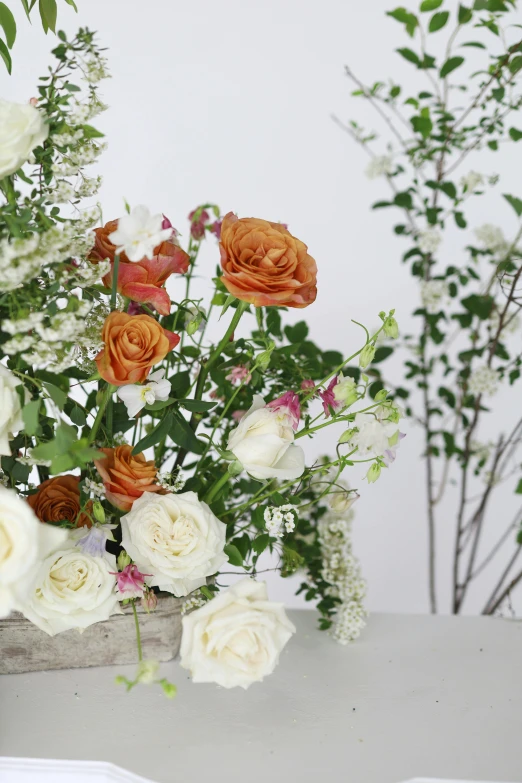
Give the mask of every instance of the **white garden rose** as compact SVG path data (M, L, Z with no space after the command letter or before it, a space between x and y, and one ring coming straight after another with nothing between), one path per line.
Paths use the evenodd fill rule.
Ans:
M251 476L261 480L274 478L287 479L295 479L303 474L305 467L304 451L294 444L294 430L289 416L283 411L266 407L262 396L256 395L252 406L236 428L229 435L228 448Z
M43 114L31 104L19 104L0 99L0 179L15 173L30 157L33 150L47 139L49 127L45 122Z
M50 636L71 629L83 630L94 623L107 620L111 615L121 612L116 591L116 578L113 572L117 572L116 558L107 552L102 556L94 556L82 551L76 544L79 537L79 531L71 531L63 544L44 559L37 569L29 598L20 609L25 617Z
M121 518L122 545L144 576L147 584L181 597L206 584L206 577L215 573L227 560L224 550L226 539L226 525L214 515L207 504L200 501L194 492L161 495L146 492L134 502L131 511Z
M7 368L0 364L0 455L11 455L11 450L9 444L9 436L23 428L24 424L22 419L20 398L16 388L21 384L21 380L11 373Z
M62 543L67 537L66 531L40 522L27 502L14 491L0 485L0 618L7 617L11 611L18 609L27 599L38 563L51 550Z
M254 682L260 681L274 670L282 650L296 629L286 616L283 605L269 601L265 584L246 577L201 607L183 617L183 631L181 647L181 666L190 670L193 681L197 683L214 682L226 688L238 686L246 689Z

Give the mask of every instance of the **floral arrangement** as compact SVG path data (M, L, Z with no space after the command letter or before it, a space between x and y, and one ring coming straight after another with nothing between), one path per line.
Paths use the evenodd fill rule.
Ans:
M418 326L397 345L404 358L404 373L392 381L384 372L382 380L405 405L423 432L428 540L428 588L432 613L440 607L441 564L449 555L451 562L451 612L459 613L470 599L486 614L509 609L512 592L522 581L522 569L515 567L522 548L522 510L511 495L522 493L520 448L522 428L518 400L522 360L520 345L522 198L508 193L494 195L500 179L494 171L475 171L477 151L484 162L503 154L515 162L522 131L516 124L516 114L521 108L522 43L516 0L479 0L453 8L442 0L424 0L414 9L399 7L388 12L390 24L402 26L408 45L396 50L423 81L412 90L393 81L365 85L349 67L345 71L355 87L354 95L370 103L389 138L380 148L377 134L353 121L341 127L369 154L368 177L384 181L388 194L373 204L373 209L390 209L400 216L392 229L406 244L402 259L419 285L414 315ZM455 526L453 553L444 553L439 532L451 520ZM506 229L482 220L495 209L505 212ZM513 504L513 512L499 514L499 499L506 510ZM503 387L500 407L492 398Z
M176 690L170 682L156 679L157 663L143 658L136 604L152 613L164 592L184 599L181 662L195 681L245 687L269 674L294 630L281 605L268 600L266 585L256 579L265 570L278 570L283 578L300 571L306 599L317 602L321 626L343 644L357 637L364 624L364 582L351 548L351 508L359 493L341 478L347 468L362 463L370 484L393 462L400 440L400 408L372 380L380 354L379 337L397 338L398 328L393 311L380 313L381 327L373 334L365 333L360 346L347 357L311 342L305 321L283 326L282 311L308 307L316 298L316 263L305 244L280 223L222 213L209 203L192 210L186 250L169 219L142 206L128 207L120 218L102 223L100 206L86 206L82 200L95 196L102 180L84 173L105 149L101 133L90 123L105 107L98 93L99 82L108 76L106 61L91 32L82 29L72 41L59 32L55 66L39 84L37 98L24 105L0 101L0 185L4 198L0 208L0 421L0 617L16 610L49 635L106 621L129 603L135 615L140 664L134 681L118 678L129 688L139 682L159 682L170 697ZM191 283L202 241L216 242L216 268L210 302L192 298ZM320 429L336 426L334 456L308 465L302 445ZM227 576L244 572L243 579L226 588Z

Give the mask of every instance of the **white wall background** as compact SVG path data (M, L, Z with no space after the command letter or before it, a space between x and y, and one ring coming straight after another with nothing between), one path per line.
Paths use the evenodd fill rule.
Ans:
M392 215L386 211L371 213L368 205L386 195L385 184L364 178L365 155L329 118L333 111L343 119L358 116L365 127L378 127L364 104L350 97L351 87L342 71L347 62L368 82L390 76L411 81L414 71L392 51L405 43L400 26L383 13L393 7L391 0L200 0L196 2L159 0L78 0L79 14L59 1L59 26L71 34L80 24L96 30L107 48L113 78L103 84L102 95L111 108L95 122L106 134L110 146L96 171L104 175L102 197L105 220L121 215L123 198L165 213L186 236L188 211L207 200L240 214L288 222L291 231L307 243L319 266L319 293L315 305L288 320L308 319L313 339L324 347L347 351L358 344L359 334L351 318L376 326L378 311L396 307L402 330L409 331L417 291L407 269L399 264L404 243L391 232ZM353 480L361 489L354 544L369 582L369 609L414 612L427 611L427 559L420 435L410 423L396 463L372 488ZM19 13L19 37L14 50L14 76L1 74L3 97L23 102L35 94L36 79L45 72L56 39L44 36L36 19L32 28ZM505 175L502 192L518 193L520 166L513 165L516 148L502 158L483 151L469 167ZM453 521L443 508L439 533L441 608L447 610ZM511 230L514 221L498 195L476 206L477 222L498 222ZM217 247L210 241L202 254L201 275L211 275L218 260ZM513 500L510 492L495 510L491 533L500 528ZM279 579L271 580L271 594L292 602L292 585ZM313 450L324 453L333 440L327 432ZM457 254L456 236L448 241L447 252ZM468 611L481 609L479 598L469 602ZM500 397L501 409L514 404ZM202 279L202 292L210 286Z

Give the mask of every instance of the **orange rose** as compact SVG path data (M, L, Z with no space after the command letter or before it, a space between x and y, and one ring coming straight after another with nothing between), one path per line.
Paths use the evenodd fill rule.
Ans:
M63 475L44 481L35 493L27 498L29 504L38 518L43 522L54 522L67 521L78 527L84 526L91 527L92 523L89 515L81 511L80 502L79 477L70 475ZM92 510L92 503L90 500L87 505L88 511Z
M153 249L153 258L130 263L125 253L121 253L118 274L118 292L134 301L155 307L163 315L168 315L170 311L170 298L163 286L170 275L174 273L184 274L188 270L190 258L174 241L166 240ZM114 220L95 230L95 244L89 255L89 260L94 263L106 259L111 260L111 270L103 278L104 285L108 288L112 288L113 269L116 247L108 238L111 233L117 229L118 221Z
M109 383L117 386L141 382L147 377L152 366L163 360L167 353L180 342L180 336L166 330L153 318L147 315L130 315L115 311L106 318L102 332L102 339L105 346L96 357L95 361L101 377Z
M306 245L291 235L283 225L254 218L238 218L232 213L228 213L222 222L220 247L223 275L221 279L230 293L239 299L257 306L283 306L301 308L313 303L316 297L316 263L308 253Z
M115 448L103 448L99 450L106 455L103 459L95 460L95 465L103 481L107 499L120 510L127 512L132 508L133 502L145 492L165 492L162 488L155 483L157 470L153 461L147 461L143 454L132 455L132 445L122 445Z

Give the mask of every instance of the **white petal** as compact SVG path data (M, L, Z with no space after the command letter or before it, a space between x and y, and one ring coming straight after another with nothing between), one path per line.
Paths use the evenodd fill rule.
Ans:
M145 401L142 397L142 386L129 384L119 387L117 391L117 396L125 403L129 417L135 417L145 406Z

